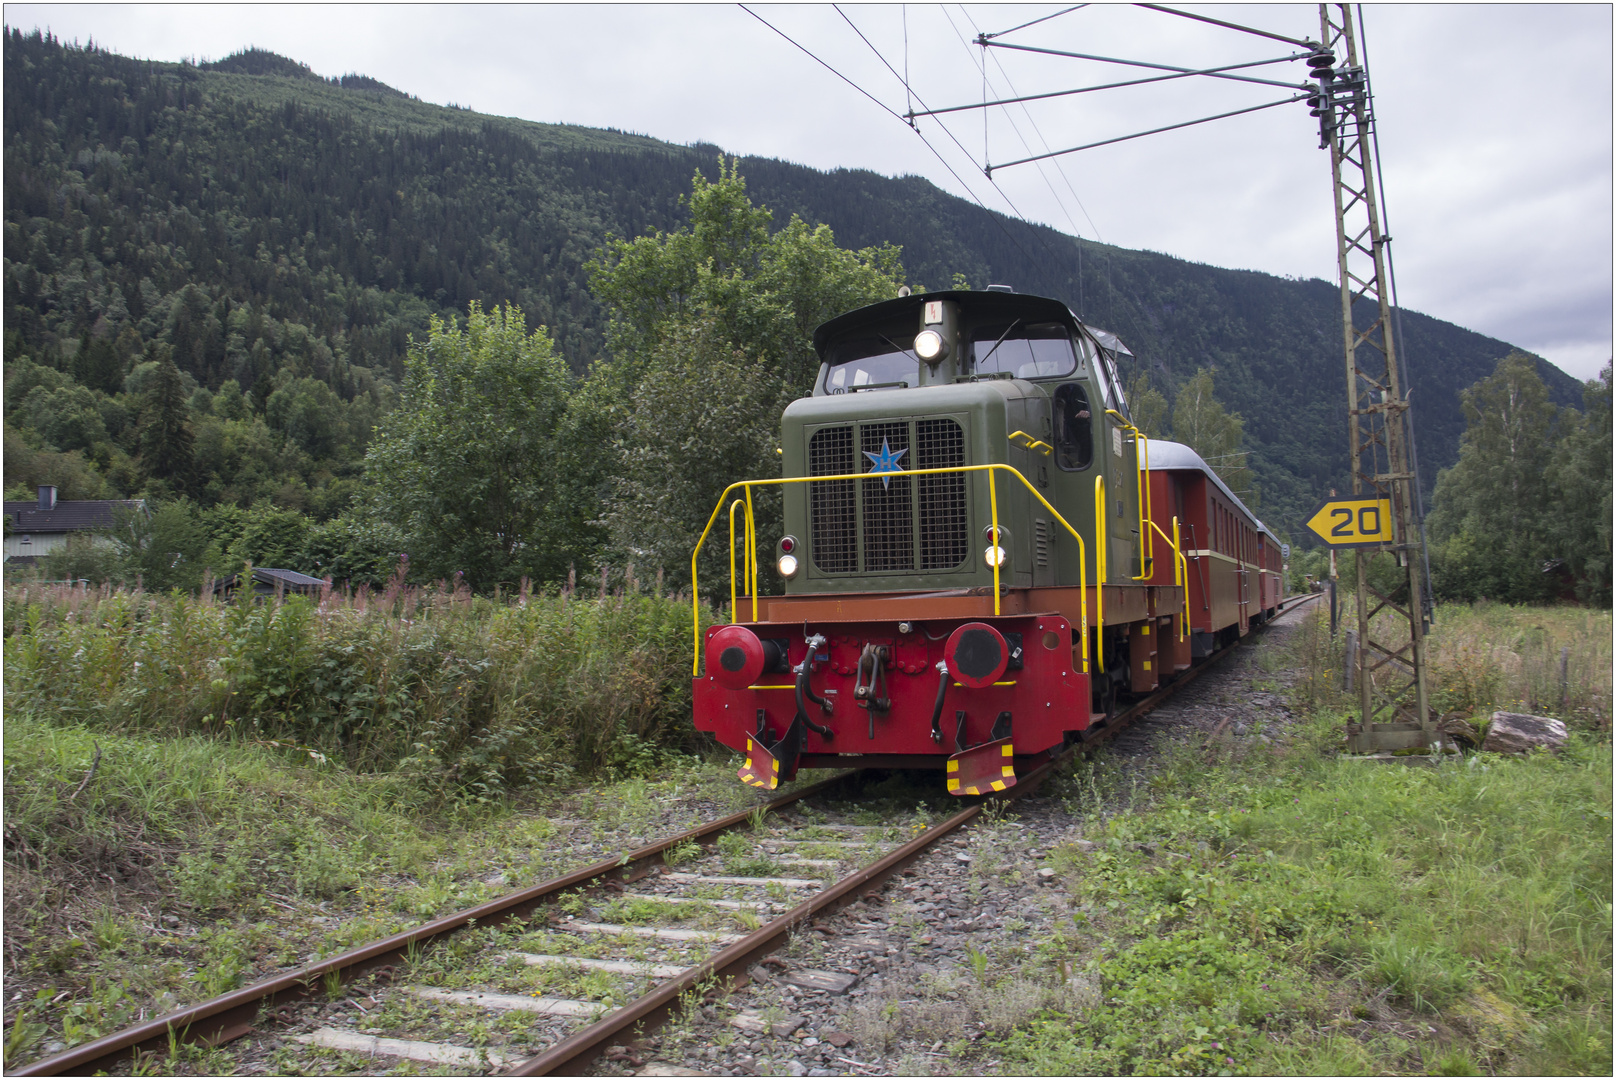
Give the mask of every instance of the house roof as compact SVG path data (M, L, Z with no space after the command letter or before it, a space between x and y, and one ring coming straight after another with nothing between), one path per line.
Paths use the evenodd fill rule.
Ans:
M144 506L143 500L77 500L73 501L57 501L53 509L41 511L35 501L4 501L4 514L11 518L13 531L17 533L63 533L88 531L113 524L115 509L122 507L137 509Z
M326 587L325 579L286 569L259 567L253 567L252 579L255 584L276 587L289 591L307 591L311 589ZM241 575L237 574L216 581L214 585L215 593L239 587Z
M253 574L255 580L271 584L279 583L286 586L325 586L325 579L285 569L254 567Z

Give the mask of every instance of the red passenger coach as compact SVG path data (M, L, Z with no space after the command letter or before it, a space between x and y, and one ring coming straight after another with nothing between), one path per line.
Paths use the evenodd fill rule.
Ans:
M1253 623L1260 624L1277 611L1283 591L1278 541L1191 447L1172 441L1148 442L1148 472L1152 514L1159 520L1168 515L1177 519L1181 548L1185 561L1186 608L1196 658L1210 652L1219 644L1246 634ZM1151 581L1172 584L1171 569L1157 560Z

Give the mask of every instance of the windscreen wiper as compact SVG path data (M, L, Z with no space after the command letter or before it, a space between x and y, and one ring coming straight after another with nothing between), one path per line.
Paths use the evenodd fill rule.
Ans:
M913 358L918 365L919 361L918 356L912 352L912 350L901 347L883 334L878 333L878 337L896 351L902 353L909 355Z
M990 358L999 346L1013 329L1020 324L1021 320L1017 318L1006 329L995 342L986 355L976 362L978 370Z

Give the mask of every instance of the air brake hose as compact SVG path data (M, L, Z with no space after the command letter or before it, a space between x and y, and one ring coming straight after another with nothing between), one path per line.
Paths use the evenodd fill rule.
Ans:
M814 694L809 685L810 676L809 661L805 660L798 670L798 676L795 686L795 695L798 716L802 718L809 728L827 739L834 736L831 728L817 723L809 716L805 699L815 701L827 715L833 708L829 701Z
M946 661L939 661L936 666L939 676L939 681L931 724L933 741L940 744L942 736L940 725L940 720L949 679L949 673Z

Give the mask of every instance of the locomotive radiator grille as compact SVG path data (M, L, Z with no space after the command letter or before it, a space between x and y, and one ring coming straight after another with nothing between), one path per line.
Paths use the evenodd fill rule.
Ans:
M917 477L919 489L919 545L921 570L948 569L958 565L967 555L969 541L965 475L960 474ZM916 421L916 442L915 465L916 469L959 467L966 465L963 430L953 419L939 418Z
M962 467L967 464L963 427L951 417L912 421L876 421L817 429L808 440L808 476L870 473L876 459L891 463L898 470L878 473L860 481L813 482L809 484L809 530L812 565L821 574L894 573L954 569L967 558L969 547L969 512L966 477L962 474L915 477L907 475L913 469Z
M862 481L863 511L864 568L867 573L914 570L913 517L910 478L893 473L883 473L879 479L873 478ZM868 462L868 455L896 457L902 467L909 464L902 461L911 447L908 422L886 422L860 424L861 459Z
M823 573L844 574L858 571L853 481L833 481L809 484L811 554L815 567ZM809 475L835 475L855 472L852 428L845 426L818 430L809 441Z

